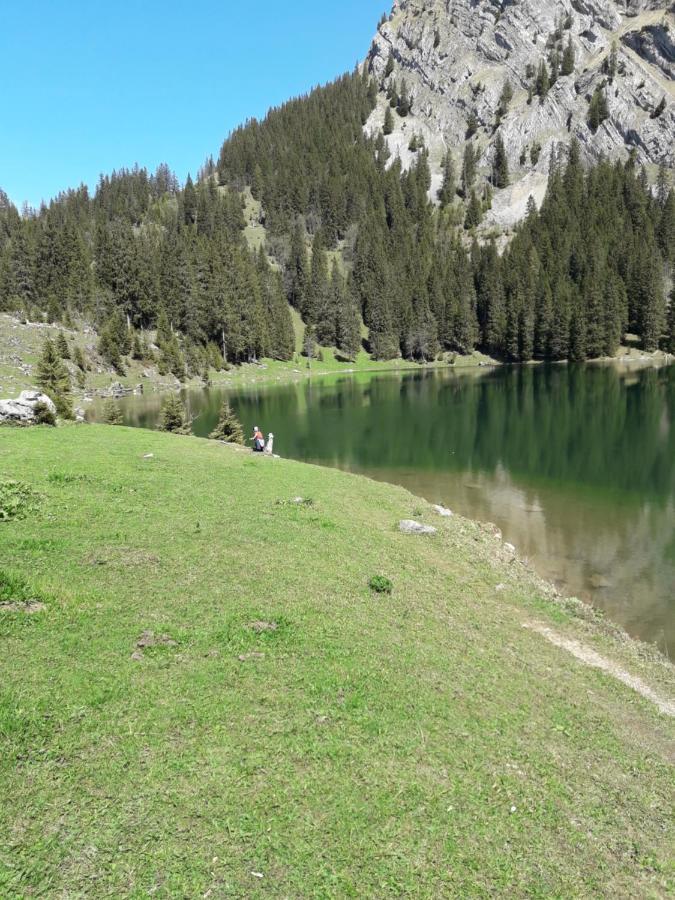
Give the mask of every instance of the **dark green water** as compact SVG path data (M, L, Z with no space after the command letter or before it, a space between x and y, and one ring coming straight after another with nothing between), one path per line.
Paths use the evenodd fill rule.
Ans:
M594 603L635 636L654 642L675 657L675 367L622 374L610 367L515 367L464 374L446 370L361 377L349 376L283 386L241 388L227 393L248 432L255 423L275 434L275 451L283 456L333 466L403 485L413 492L471 518L493 521L541 574L557 583L563 591ZM187 398L197 434L207 436L215 423L223 393L214 390L192 393ZM160 397L130 398L122 403L127 423L152 428L157 421Z

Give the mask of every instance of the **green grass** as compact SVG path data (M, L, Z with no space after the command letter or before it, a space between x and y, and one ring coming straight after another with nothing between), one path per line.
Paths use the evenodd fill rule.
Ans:
M672 726L648 702L600 672L590 670L521 626L532 617L621 655L645 678L672 679L672 671L594 631L545 598L523 565L497 562L495 538L472 522L434 517L429 505L401 489L289 461L268 459L200 440L120 428L76 427L0 430L0 479L26 483L37 500L22 516L0 524L0 598L44 602L42 612L0 611L0 897L105 897L659 897L672 888ZM396 525L416 512L439 529L430 539L403 536ZM394 582L393 594L376 594L368 585L375 573Z
M225 371L210 370L211 383L216 386L229 386L293 381L304 378L355 372L379 372L393 370L423 368L407 360L374 361L364 350L360 351L354 361L339 361L336 348L322 348L321 359L315 359L309 367L305 358L301 356L305 326L296 310L291 309L296 342L296 358L290 361L264 359L255 364L244 364ZM62 328L19 325L13 317L0 313L0 397L15 397L24 389L36 387L35 371L45 336L55 338ZM159 375L156 366L132 359L125 359L125 374L121 375L105 366L97 355L97 335L79 328L66 332L69 342L79 345L93 365L86 375L86 394L104 391L117 381L131 390L141 384L147 393L175 390L178 383L173 374ZM468 356L456 358L456 368L475 367L482 362L489 362L488 357L476 352ZM80 406L84 392L77 387L75 380L75 366L69 362L75 404ZM185 387L197 388L203 385L201 378L193 376L184 382ZM432 365L447 365L447 360ZM368 335L364 326L363 337Z

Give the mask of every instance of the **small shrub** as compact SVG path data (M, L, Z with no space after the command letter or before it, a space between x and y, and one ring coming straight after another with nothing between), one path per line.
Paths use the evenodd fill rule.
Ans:
M23 518L37 503L38 496L29 485L18 481L9 480L0 482L0 522Z
M45 402L39 402L34 405L35 423L41 425L56 426L56 414Z
M86 482L90 480L88 476L82 474L61 472L52 472L47 477L48 483L62 486L63 485L84 482Z
M114 399L110 398L105 401L103 408L102 418L103 424L114 425L123 425L123 416L118 403Z
M369 586L372 591L379 594L391 594L393 590L393 585L390 579L379 575L378 576L374 576L370 579Z

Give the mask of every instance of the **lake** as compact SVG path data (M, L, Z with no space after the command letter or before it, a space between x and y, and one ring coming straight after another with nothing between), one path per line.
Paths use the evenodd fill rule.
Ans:
M226 391L247 432L256 424L275 434L275 452L285 457L336 467L400 485L434 503L442 503L463 516L493 522L539 572L566 593L597 605L632 635L655 643L672 658L675 654L675 367L622 373L609 366L525 366L463 372L444 369L364 376L348 375L278 386L242 387ZM195 433L206 437L216 422L224 391L212 389L186 394ZM162 398L154 395L120 401L127 425L155 427Z

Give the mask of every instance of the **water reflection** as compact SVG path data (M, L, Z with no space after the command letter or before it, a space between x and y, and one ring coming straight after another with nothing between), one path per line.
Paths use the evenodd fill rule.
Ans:
M675 653L675 367L623 375L609 367L522 367L469 374L440 371L362 377L354 376L282 386L240 388L229 392L232 404L248 429L257 421L276 434L275 448L285 456L362 472L379 479L399 483L432 501L441 502L470 517L494 521L539 570L567 591L597 604L632 633ZM207 436L216 421L223 392L212 390L187 395L196 434ZM126 423L153 428L159 414L159 396L123 401Z

